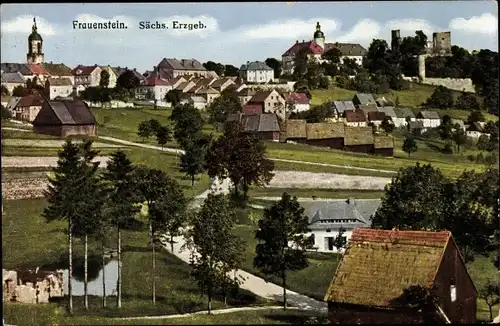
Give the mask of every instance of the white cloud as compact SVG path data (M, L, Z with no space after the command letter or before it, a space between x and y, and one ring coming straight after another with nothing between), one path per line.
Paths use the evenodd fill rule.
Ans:
M27 35L32 32L33 21L33 17L37 18L36 19L36 23L39 33L44 36L52 36L58 34L57 27L41 17L29 15L23 15L15 18L11 20L3 22L1 24L2 33L13 34L23 34Z
M402 33L407 34L414 36L415 31L422 30L426 34L436 32L438 28L434 26L426 20L420 19L398 19L396 20L391 20L385 24L385 29L390 30L401 30Z
M339 28L339 23L335 20L323 18L313 18L315 19L303 20L294 19L281 21L276 21L266 24L258 26L245 27L241 28L238 34L245 39L255 40L270 39L287 39L294 40L300 38L305 37L309 40L312 36L315 30L316 23L320 21L321 29L325 34L333 32Z
M490 13L484 13L479 16L473 16L469 19L461 18L455 18L451 20L449 24L449 28L463 32L469 33L488 34L495 34L498 29L498 18Z
M381 25L377 22L373 20L369 19L363 19L357 23L346 33L336 39L337 42L347 42L351 43L358 42L364 44L367 42L371 42L373 38L377 38L380 34L381 30Z

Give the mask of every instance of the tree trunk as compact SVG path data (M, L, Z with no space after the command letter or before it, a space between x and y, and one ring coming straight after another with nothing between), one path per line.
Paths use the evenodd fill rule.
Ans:
M104 239L103 237L101 246L102 248L102 271L103 275L102 280L102 286L103 290L102 299L103 308L106 308L107 303L106 300L106 292L105 273L105 268L106 264L105 259L105 250Z
M209 293L208 296L208 313L210 316L211 312L212 300L211 293Z
M194 185L195 177L196 176L192 175L192 180L191 178L192 184L192 188Z
M174 254L174 247L173 243L174 244L173 236L171 233L170 237L171 251L172 254Z
M283 300L284 304L283 307L285 311L287 307L286 290L286 270L284 269L283 268L282 272L283 296Z
M155 270L155 245L153 229L151 223L150 225L151 232L152 252L152 299L153 305L155 305L156 297L156 282L155 277L156 279Z
M73 265L72 256L72 246L73 242L72 235L72 220L70 217L69 221L68 234L68 253L69 257L68 276L68 295L69 299L68 308L70 314L74 313L73 312L73 307L72 286Z
M492 307L491 305L488 305L489 309L489 313L490 319L489 317L490 321L493 320Z
M88 238L87 234L85 234L84 241L84 307L87 312L88 310Z
M122 284L121 283L122 266L121 253L121 231L119 227L118 228L118 242L117 246L118 264L117 287L117 307L121 309L122 304L121 299L122 290L121 289Z

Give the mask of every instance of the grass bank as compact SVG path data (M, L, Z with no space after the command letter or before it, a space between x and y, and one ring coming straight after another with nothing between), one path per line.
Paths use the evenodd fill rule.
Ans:
M295 196L298 198L304 198L313 199L313 197L318 198L345 199L349 198L366 199L379 199L383 196L383 191L363 190L349 190L327 189L318 189L296 188L272 188L252 187L249 192L249 198L262 197L281 197L284 192L288 192L291 196Z

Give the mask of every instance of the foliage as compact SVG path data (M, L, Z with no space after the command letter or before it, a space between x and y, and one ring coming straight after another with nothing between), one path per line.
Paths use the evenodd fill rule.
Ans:
M213 296L217 290L224 290L229 285L233 284L238 285L240 280L231 278L229 272L240 267L243 260L243 254L245 246L244 242L234 234L233 228L235 217L235 212L226 196L209 194L203 205L199 214L193 214L191 222L192 227L186 233L186 246L192 250L191 263L193 270L192 274L195 278L202 293L206 294L208 298L208 311L211 312L211 303Z
M455 104L455 108L457 109L469 111L474 110L479 110L480 106L475 95L471 93L462 92L460 96L458 98Z
M433 93L427 100L423 105L428 108L443 109L448 109L453 107L454 100L451 90L443 86L437 86Z
M1 86L1 95L10 95L10 93L7 87L3 84Z
M173 89L173 90L168 91L166 95L165 96L165 100L167 103L171 103L173 107L175 107L180 103L182 91Z
M334 239L333 242L333 246L340 252L345 248L347 244L347 240L345 236L346 229L342 227L340 227L337 235Z
M489 149L489 138L488 136L483 134L478 138L476 146L481 151L485 151Z
M478 294L479 298L483 299L486 303L488 306L489 310L490 320L493 320L493 316L492 307L500 303L500 284L492 282L488 280L487 284L484 285L479 289Z
M224 90L219 97L218 97L208 106L207 111L210 117L209 120L210 123L217 123L221 124L225 122L228 114L233 113L238 113L242 111L242 106L236 92L228 90Z
M466 123L469 124L471 124L475 122L481 122L486 121L482 112L478 110L474 110L476 111L469 112L471 113L468 115Z
M411 157L411 154L417 151L418 150L418 146L413 136L411 135L406 135L404 139L403 145L402 148L404 152L408 153L408 156Z
M100 74L100 77L99 86L103 88L107 88L109 85L110 80L110 76L109 72L105 69L103 69Z
M387 135L391 134L394 131L395 127L395 126L390 117L384 117L384 118L380 126L384 131L386 134Z
M309 238L304 235L309 232L309 221L298 201L296 197L291 198L285 191L280 200L264 210L263 218L257 223L259 227L254 237L259 241L255 249L256 255L253 262L254 266L260 270L265 274L281 277L284 291L284 306L286 309L286 283L287 271L294 271L303 269L308 266L308 260L306 256L306 251L311 245Z
M117 88L122 88L126 89L130 91L130 90L134 89L140 85L140 81L138 77L134 74L134 71L128 69L120 75L117 79L116 86L117 84Z
M167 142L171 140L171 133L169 128L167 125L163 125L159 127L158 128L155 133L156 134L157 142L163 149L163 147Z
M224 65L220 63L216 63L212 61L208 61L208 62L202 64L204 68L208 70L209 71L213 71L219 76L223 76L225 72L225 65Z
M26 90L28 89L22 86L23 85L19 85L15 87L14 87L12 92L12 96L18 97L22 97L26 96L30 94L30 91Z
M444 115L441 123L438 127L437 130L441 139L447 141L448 141L452 139L453 131L454 127L450 116L448 115Z
M282 68L281 61L278 60L274 58L267 58L265 61L266 65L273 69L274 71L274 77L276 78L280 78L282 70Z
M185 152L180 156L180 172L184 172L188 176L191 178L191 182L192 186L194 185L195 177L199 174L204 172L205 162L205 157L207 148L198 142L193 141L189 141L184 149Z
M253 184L262 186L268 184L274 175L272 171L274 168L274 163L270 160L264 157L266 149L265 145L255 136L250 134L244 133L240 124L236 122L226 124L224 134L212 143L207 153L206 160L207 171L210 177L217 176L222 179L229 177L233 183L235 195L239 196L239 188L243 188L243 197L246 198L249 186Z
M205 122L199 110L195 108L192 104L186 104L182 105L178 105L174 110L170 119L174 121L174 137L181 147L185 148L187 143L191 140L199 138L200 136Z
M5 106L1 105L1 119L4 120L8 120L12 118L12 114L11 114L10 110L8 110Z
M238 77L239 75L239 69L236 67L232 65L225 65L224 68L224 76L227 77Z
M139 137L147 139L152 136L155 132L155 131L152 127L150 120L147 120L140 122L138 126L138 133L137 133Z
M457 152L460 153L460 150L462 146L466 144L467 140L467 137L465 131L461 128L455 128L452 135L452 139L457 147Z
M341 51L337 48L332 48L324 53L322 56L323 59L328 61L333 64L340 64L340 59L342 56L342 55Z

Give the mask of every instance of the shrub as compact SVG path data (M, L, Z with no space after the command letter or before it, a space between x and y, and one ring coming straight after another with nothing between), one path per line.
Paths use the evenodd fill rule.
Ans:
M448 154L453 154L453 148L452 144L448 143L446 143L443 149L443 153Z

